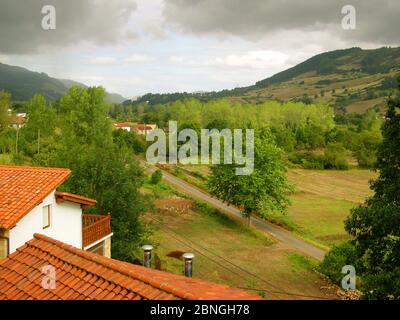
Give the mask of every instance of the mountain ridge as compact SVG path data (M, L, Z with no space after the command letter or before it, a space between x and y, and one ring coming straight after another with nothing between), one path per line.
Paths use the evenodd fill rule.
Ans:
M10 65L0 62L0 90L4 90L10 92L13 100L18 101L28 100L36 94L42 94L46 99L54 101L60 98L68 91L71 86L76 85L83 87L87 87L87 85L73 80L65 79L59 79L48 76L45 72L35 72L23 67ZM127 99L120 95L115 93L107 93L107 101L113 103L121 103Z
M380 108L385 105L385 99L397 85L395 78L400 74L400 47L393 48L385 47L374 49L362 49L358 47L353 47L320 53L288 69L282 71L272 76L259 81L249 86L215 92L209 92L198 94L191 93L147 94L138 99L135 103L145 102L151 104L174 102L179 99L194 98L205 101L220 98L227 98L233 101L245 103L261 103L268 100L276 100L284 102L291 101L300 101L305 103L324 102L331 104L339 112L363 112L372 107Z

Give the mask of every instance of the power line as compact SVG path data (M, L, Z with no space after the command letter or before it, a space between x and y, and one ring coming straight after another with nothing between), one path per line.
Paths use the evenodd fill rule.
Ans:
M303 297L308 298L322 299L327 300L331 300L328 298L319 296L305 295L301 294L291 293L285 291L285 292L272 291L270 292L276 293L293 296ZM268 289L262 288L255 288L241 287L237 287L235 288L250 290L262 292L267 290Z
M284 290L280 291L281 289L268 281L249 271L212 251L209 249L195 242L195 245L212 254L226 262L245 273L259 280L276 289L277 291L272 290L263 288L264 289L238 287L238 288L250 290L260 291L270 292L268 293L276 294L294 296L310 298L325 299L329 299L324 297L307 295L292 293L288 292ZM225 269L239 276L241 276L240 274L231 269L203 253L189 244L177 238L170 235L172 237L176 240L180 242L199 253L206 258ZM180 237L185 239L188 241L193 243L193 241L186 237L179 234L170 228L163 225L161 227L162 222L158 220L153 217L148 217L153 220L159 223L159 227L166 229L167 232L173 233Z
M228 263L242 271L258 279L259 280L264 282L270 286L274 288L279 290L280 288L259 277L258 275L254 274L247 270L239 266L227 259L221 256L207 248L197 243L194 245L196 245L206 251L214 255ZM186 237L177 233L173 230L166 226L162 226L177 235L193 243L193 241ZM162 222L152 217L150 217L159 223L163 223ZM225 264L223 266L226 268Z
M168 235L173 238L177 241L183 244L188 247L197 252L202 256L206 258L223 268L240 277L242 277L242 275L235 271L229 268L225 265L208 256L203 253L198 249L180 239L179 239L174 236L170 234ZM165 226L164 226L166 232L173 233L183 238L186 238L178 234L169 228ZM151 217L149 218L160 223L159 221ZM266 291L272 294L272 291L268 289Z

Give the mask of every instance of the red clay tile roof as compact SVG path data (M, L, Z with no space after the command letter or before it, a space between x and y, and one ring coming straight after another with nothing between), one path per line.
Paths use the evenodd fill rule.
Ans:
M25 124L26 120L24 117L20 116L14 116L16 117L12 117L10 122L12 123L10 124L20 125Z
M105 257L79 249L39 234L35 234L33 239L29 241L8 257L0 262L0 299L16 300L21 299L28 299L51 300L55 299L72 300L91 299L95 300L146 299L156 300L167 299L206 299L210 300L225 299L258 299L258 297L239 289L160 271L150 269ZM41 285L43 277L42 268L49 265L56 267L56 289L44 289Z
M10 166L0 165L0 228L11 229L21 218L41 202L48 195L66 180L70 174L70 170L66 169L19 166Z
M136 127L137 130L152 130L154 125L137 124Z
M127 127L131 127L130 123L126 122L116 122L112 123L113 126L117 128Z
M57 203L61 203L65 201L68 201L76 203L81 204L81 207L85 209L90 207L96 204L98 202L94 199L88 198L70 193L64 192L55 192L55 195Z

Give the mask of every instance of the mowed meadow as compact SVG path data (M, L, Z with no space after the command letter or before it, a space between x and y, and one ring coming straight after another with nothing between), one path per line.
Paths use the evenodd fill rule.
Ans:
M369 185L369 181L377 176L375 172L367 170L352 169L347 171L291 169L288 173L289 180L296 186L296 192L291 196L292 205L289 209L287 216L288 220L293 224L294 230L301 235L318 243L329 247L341 241L350 238L344 229L344 221L349 214L350 209L360 204L368 197L372 194Z
M156 248L154 264L160 269L181 274L183 269L181 255L185 252L194 252L196 256L194 271L196 277L250 290L268 299L309 299L313 297L337 299L337 288L326 282L315 270L317 263L269 236L245 225L238 220L229 218L206 206L195 205L189 213L155 212L146 214L146 218L154 230L152 241ZM278 214L271 217L274 222L290 230L300 237L326 250L350 237L345 231L343 222L349 214L351 209L361 203L372 194L369 188L369 181L377 176L374 171L358 169L344 170L314 170L291 168L288 172L289 181L296 187L290 198L292 203L286 215ZM204 190L210 168L203 166L163 166L163 169ZM153 193L157 198L168 199L176 197L175 192L162 182L158 185L146 185L145 192Z
M344 228L344 221L349 214L350 210L363 202L367 197L371 196L372 192L369 187L369 182L377 177L377 173L373 171L364 169L338 170L317 170L290 168L288 172L288 178L295 188L295 192L289 197L292 203L285 215L276 213L270 216L271 221L294 232L301 237L325 249L350 238ZM206 183L209 170L208 166L184 166L180 167L166 166L165 169L182 179L202 189L206 189Z

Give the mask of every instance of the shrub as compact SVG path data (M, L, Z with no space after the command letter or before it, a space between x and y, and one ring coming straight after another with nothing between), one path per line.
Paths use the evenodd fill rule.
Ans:
M162 177L162 173L161 170L157 169L159 170L156 170L156 171L152 173L151 178L151 183L155 185L156 184L157 184L161 181Z
M343 266L348 265L353 265L357 271L356 264L356 249L354 245L350 240L339 245L335 245L325 256L323 262L319 265L318 270L322 273L329 277L332 281L339 285L341 284L341 281L345 275L341 273Z
M349 166L346 157L347 159L347 150L339 143L332 143L328 145L324 155L324 168L327 169L332 169L347 170Z
M320 170L324 169L324 158L321 156L315 155L314 153L310 152L296 152L289 155L289 160L294 164L301 165L303 168L308 169L318 169Z

